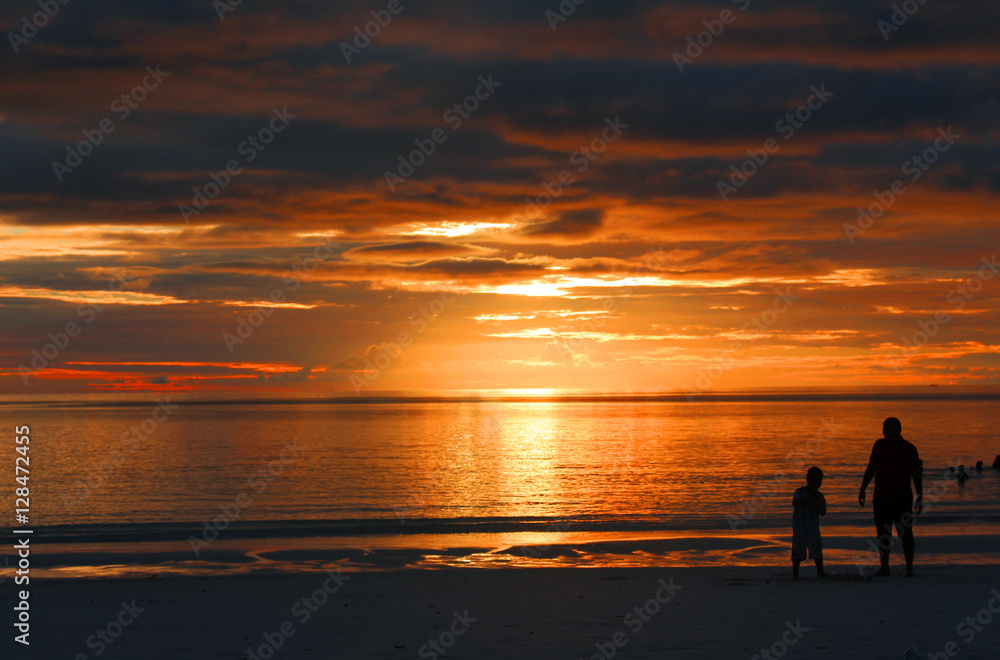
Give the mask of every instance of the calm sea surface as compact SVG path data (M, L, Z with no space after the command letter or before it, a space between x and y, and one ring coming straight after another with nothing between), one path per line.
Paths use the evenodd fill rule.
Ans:
M171 566L194 559L228 563L223 550L258 559L304 562L386 560L388 547L401 549L396 565L468 562L485 555L570 562L600 553L642 563L667 558L688 563L698 556L754 562L756 555L738 540L754 536L784 554L791 512L790 499L809 465L821 466L830 513L822 523L832 551L855 547L842 539L869 537L871 509L858 506L856 491L883 418L896 415L924 460L927 507L920 530L944 562L958 553L970 561L1000 550L1000 472L989 467L1000 450L996 396L885 395L881 401L852 395L814 393L807 396L723 395L688 403L684 398L595 397L582 400L427 399L351 402L338 401L184 402L165 408L150 400L119 403L6 401L0 409L8 427L29 425L31 441L31 520L38 546L50 545L52 566L74 563L55 551L189 551L194 538L206 542L198 556L169 556ZM949 477L948 466L964 464L972 476L963 487ZM13 511L13 479L3 505ZM979 459L986 464L981 475L970 467ZM962 537L965 545L944 541Z

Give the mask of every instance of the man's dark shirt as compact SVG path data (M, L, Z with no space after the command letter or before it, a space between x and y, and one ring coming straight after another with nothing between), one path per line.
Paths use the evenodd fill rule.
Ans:
M921 464L916 447L904 439L892 443L884 438L876 441L873 446L870 461L876 471L874 480L875 484L873 500L912 500L913 495L910 487L911 475Z

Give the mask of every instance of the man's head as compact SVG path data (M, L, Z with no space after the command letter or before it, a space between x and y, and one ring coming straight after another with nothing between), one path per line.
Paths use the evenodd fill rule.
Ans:
M807 487L813 490L818 490L822 483L823 479L823 472L818 466L813 466L808 469L806 477L807 483Z
M891 440L901 437L901 424L900 420L894 417L888 417L883 423L883 438Z

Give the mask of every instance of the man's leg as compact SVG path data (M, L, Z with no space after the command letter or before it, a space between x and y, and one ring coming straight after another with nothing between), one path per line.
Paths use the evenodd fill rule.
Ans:
M912 529L906 528L902 537L902 543L906 564L906 573L908 577L914 575L913 568L913 564L915 552L915 540L913 534Z
M877 533L877 541L880 557L881 568L877 575L889 575L889 569L890 555L892 543L892 517L883 515L885 507L882 502L874 501L873 508Z
M910 505L910 510L904 511L900 518L899 528L906 565L906 576L914 576L913 565L915 551L915 541L913 533L913 522L912 505Z

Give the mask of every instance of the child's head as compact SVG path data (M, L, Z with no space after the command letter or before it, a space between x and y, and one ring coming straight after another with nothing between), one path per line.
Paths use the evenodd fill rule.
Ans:
M818 466L811 466L807 472L806 479L808 488L817 489L821 486L823 479L823 472Z

